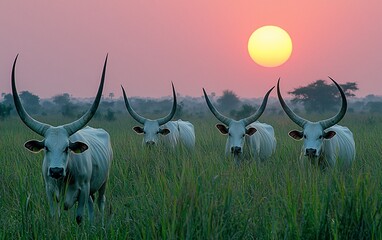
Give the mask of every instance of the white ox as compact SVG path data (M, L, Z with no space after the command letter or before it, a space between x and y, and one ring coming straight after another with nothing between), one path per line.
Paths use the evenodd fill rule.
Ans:
M225 135L228 134L225 151L227 156L231 152L232 153L237 164L239 163L243 152L245 138L248 138L248 142L250 150L255 160L263 161L267 159L275 152L276 146L276 141L273 127L265 123L261 123L257 121L264 111L267 103L268 97L274 87L267 92L259 109L252 115L244 119L236 120L226 117L216 110L216 108L212 105L204 88L203 89L205 99L210 110L219 121L224 124L217 124L216 126L221 133Z
M313 164L318 165L322 168L328 167L334 167L339 160L343 167L349 167L355 158L355 144L352 132L347 127L336 125L345 115L347 108L347 102L346 97L342 89L333 79L329 77L337 87L341 95L342 101L342 106L339 112L334 117L316 122L309 121L295 114L286 104L281 95L279 87L280 78L278 81L277 88L278 97L282 107L291 120L304 129L302 131L294 130L289 132L289 136L297 140L304 139L300 158L307 157Z
M171 112L166 116L162 118L153 120L145 118L137 114L134 110L130 105L123 86L122 88L125 104L128 111L133 118L138 122L143 125L143 128L139 126L132 127L134 131L139 134L144 134L142 145L151 146L156 145L162 141L165 146L169 146L175 148L180 142L189 150L193 150L195 145L195 133L193 124L187 121L178 120L176 121L170 121L174 115L176 111L177 103L175 89L172 83L173 97L173 104Z
M42 168L42 172L44 179L47 197L49 204L51 216L55 215L56 211L60 214L59 205L54 202L64 198L64 210L71 209L75 202L78 202L76 218L77 223L81 224L85 203L88 207L90 221L93 222L94 216L94 207L93 205L94 195L98 190L98 197L97 202L102 215L102 223L106 198L105 197L105 190L112 158L112 151L109 134L105 130L88 127L83 128L91 119L95 113L101 99L104 82L107 61L106 57L103 69L102 76L97 95L90 109L79 119L71 123L55 127L38 121L32 118L24 109L19 98L16 88L15 81L15 68L17 56L13 64L12 75L12 92L16 109L22 121L31 129L38 134L44 137L43 141L31 140L25 143L25 147L35 153L44 150L44 158Z

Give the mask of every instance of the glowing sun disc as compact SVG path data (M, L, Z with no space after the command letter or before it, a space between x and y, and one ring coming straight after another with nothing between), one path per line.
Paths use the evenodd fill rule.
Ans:
M251 58L258 64L265 67L276 67L281 65L286 62L289 58L292 52L292 41L289 35L286 31L279 27L275 26L264 26L254 31L250 37L248 43L248 51Z

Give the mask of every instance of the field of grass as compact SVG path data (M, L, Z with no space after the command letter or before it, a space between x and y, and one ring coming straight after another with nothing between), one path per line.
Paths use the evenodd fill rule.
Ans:
M313 167L302 168L298 160L301 144L288 137L287 132L298 127L284 116L262 116L260 120L274 126L278 146L276 153L269 161L261 163L248 161L237 167L233 160L224 156L225 139L215 127L216 119L192 119L196 132L196 148L193 154L182 149L172 152L161 149L147 151L141 147L142 136L137 135L130 129L135 124L127 115L112 123L92 119L90 126L105 128L111 134L114 156L106 193L105 224L102 228L100 214L97 208L95 226L90 226L86 212L84 224L77 226L75 219L75 207L68 211L61 211L61 217L50 217L41 170L43 153L32 154L23 147L24 142L32 138L43 139L30 130L16 117L0 122L0 239L198 239L382 239L382 233L382 145L382 117L376 116L347 115L341 124L349 127L355 136L357 155L352 168L345 172L335 169L323 172ZM53 122L68 121L57 118ZM52 120L40 119L52 124Z

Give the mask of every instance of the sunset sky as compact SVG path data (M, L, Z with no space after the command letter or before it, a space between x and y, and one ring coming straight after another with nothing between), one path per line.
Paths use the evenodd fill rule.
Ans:
M63 93L70 93L74 97L90 97L96 94L105 57L108 52L109 58L104 93L105 97L112 91L117 98L121 96L121 83L129 96L158 97L171 96L171 80L181 95L202 96L202 87L220 96L225 89L233 90L239 97L261 97L281 78L281 85L284 93L319 79L328 80L329 75L340 83L357 82L360 90L355 94L360 97L370 94L382 95L382 0L357 0L287 1L243 0L233 1L211 0L206 1L152 0L122 0L102 1L98 0L64 1L32 0L1 0L0 6L0 93L10 93L10 77L13 60L19 52L16 74L18 92L27 90L44 98ZM262 67L253 62L247 51L247 42L253 31L264 25L277 25L289 33L293 42L293 51L290 59L283 65L273 68ZM276 96L274 91L271 96Z

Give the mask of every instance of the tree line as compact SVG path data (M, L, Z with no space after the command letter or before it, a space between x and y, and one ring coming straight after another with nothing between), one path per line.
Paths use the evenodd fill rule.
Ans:
M321 114L327 112L332 112L336 111L341 100L340 94L334 84L329 84L322 80L318 80L305 86L296 88L288 93L292 95L291 102L297 111L304 111L309 114L314 113ZM50 99L40 99L40 97L28 91L22 91L19 96L29 114L51 115L58 114L64 117L76 117L82 115L89 106L90 102L73 98L67 93L57 95ZM259 99L258 104L246 99L240 99L232 90L225 90L221 96L217 97L215 93L211 93L211 99L216 102L218 110L235 118L242 118L248 116L256 111L260 104L262 99ZM172 99L161 99L134 98L129 100L142 115L153 116L160 116L167 112L172 103ZM127 114L122 97L114 100L114 93L110 93L101 103L95 118L101 118L110 121L116 120L116 114L123 113ZM192 115L201 116L208 111L202 97L195 98L187 97L178 102L176 118L180 118L185 115ZM382 99L369 94L365 102L354 102L353 106L349 106L349 111L356 109L377 113L382 113ZM13 114L14 110L13 96L9 93L2 93L3 100L0 103L0 119L4 119ZM355 93L358 89L357 83L353 82L349 82L341 85L345 95L349 98L355 97ZM282 112L276 106L272 106L272 101L270 100L266 111L276 114Z

